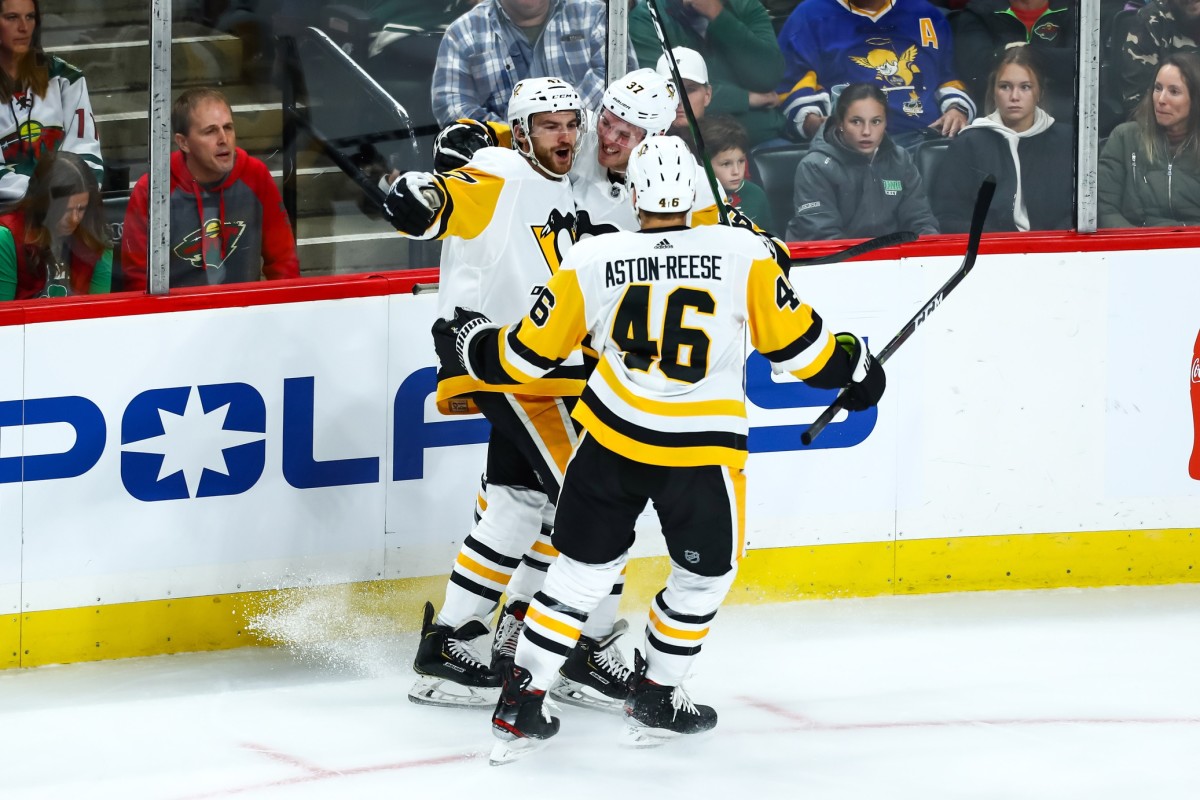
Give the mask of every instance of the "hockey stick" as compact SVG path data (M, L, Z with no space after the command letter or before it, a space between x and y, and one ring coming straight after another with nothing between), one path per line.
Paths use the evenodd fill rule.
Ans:
M916 241L920 237L913 231L898 231L874 238L824 256L810 259L792 259L792 266L811 266L843 262L875 250Z
M973 267L977 256L981 237L987 214L996 186L995 178L989 174L982 183L978 192L972 216L966 252L962 264L926 303L886 345L875 359L882 365L898 350L940 305L948 294L963 280ZM802 445L809 446L840 410L842 397L845 391L844 387L835 399L808 428L801 436Z
M658 40L667 60L676 89L679 93L682 106L712 193L716 204L720 223L726 225L730 223L717 180L704 146L701 134L678 68L674 53L666 34L658 9L658 0L646 0L648 9Z

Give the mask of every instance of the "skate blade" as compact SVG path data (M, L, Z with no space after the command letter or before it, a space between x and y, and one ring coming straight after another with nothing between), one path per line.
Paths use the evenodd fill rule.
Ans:
M548 742L544 739L522 738L499 740L494 745L489 757L489 765L494 766L505 765L521 759L544 748Z
M659 747L678 738L683 734L663 729L650 728L641 725L627 724L623 730L620 744L624 747L641 749Z
M711 735L713 728L692 733L682 733L660 728L653 728L627 721L626 727L622 730L621 746L631 748L654 748L684 738L690 741L705 738Z
M581 684L561 677L549 691L549 695L554 699L564 704L593 710L608 713L618 714L623 713L624 699L614 699L593 691Z
M427 676L421 676L408 693L409 700L416 704L440 707L493 709L498 701L500 692L500 687L481 688L464 686L445 679Z

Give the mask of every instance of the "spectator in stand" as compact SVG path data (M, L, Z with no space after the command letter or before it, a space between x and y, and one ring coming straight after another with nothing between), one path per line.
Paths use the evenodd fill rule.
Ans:
M111 285L112 248L108 239L98 185L93 170L77 155L66 150L48 154L39 161L28 186L28 192L15 210L0 217L0 300L107 293Z
M46 54L41 47L41 16L38 0L0 0L0 94L6 102L0 114L0 204L11 204L23 198L36 164L46 153L63 150L78 154L95 173L98 185L103 181L104 167L86 83L82 72L56 56Z
M295 241L276 186L267 166L237 146L232 113L225 96L216 89L201 87L184 91L173 104L171 117L177 151L171 156L169 284L171 288L254 281L264 274L268 279L293 278L299 275ZM147 282L147 238L149 175L144 175L136 182L126 212L121 251L126 290L144 290Z
M1132 120L1115 127L1099 158L1098 183L1100 228L1200 225L1200 104L1197 93L1200 89L1200 57L1190 53L1174 53L1163 57L1152 84L1135 111Z
M794 213L785 233L787 241L803 241L873 237L901 230L910 230L922 235L938 233L938 227L912 156L889 139L887 98L880 87L866 82L847 86L840 94L835 115L828 118L812 142L811 150L798 165L795 178Z
M784 25L779 41L788 69L780 88L784 111L795 135L806 140L820 130L832 104L831 91L844 84L868 82L881 86L888 98L891 139L903 146L910 146L932 136L954 137L975 115L975 105L955 71L952 36L943 12L925 0L804 0Z
M762 188L746 179L747 160L749 148L747 134L735 118L727 114L704 119L699 125L715 176L726 193L728 204L737 209L763 230L774 231L774 227L766 194Z
M1120 53L1118 68L1120 76L1122 99L1126 111L1131 112L1138 107L1143 95L1154 80L1158 65L1166 55L1175 52L1196 52L1200 47L1200 3L1195 0L1153 0L1137 12Z
M712 91L710 114L731 114L747 131L751 146L783 136L785 128L775 87L784 74L784 64L769 15L759 0L659 0L667 37L673 47L686 47L698 52L704 60ZM632 10L629 19L629 36L640 63L647 65L656 64L663 51L644 0Z
M1031 48L1019 47L1007 50L992 75L987 101L988 115L977 119L951 142L930 194L942 233L968 232L975 195L985 175L996 176L997 189L986 220L985 231L1063 230L1071 228L1074 166L1072 128L1056 122L1041 106L1041 77Z
M694 49L682 47L673 47L672 49L687 98L698 123L704 118L706 111L712 100L713 93L709 80L707 66L702 56ZM667 134L681 137L695 155L695 146L681 98L677 108L675 119ZM673 78L665 52L658 60L655 69L658 74L673 82Z
M952 22L958 74L966 83L977 105L987 105L989 89L989 78L1007 49L1027 45L1039 55L1042 76L1047 80L1040 86L1044 107L1055 117L1068 120L1074 112L1074 77L1076 66L1074 0L970 0L966 7L952 18Z
M485 122L507 122L504 117L512 90L518 81L532 77L558 77L575 87L588 111L598 111L606 82L607 8L602 0L484 0L450 24L440 46L431 86L433 114L442 128L462 118ZM630 52L628 70L637 69L637 61Z

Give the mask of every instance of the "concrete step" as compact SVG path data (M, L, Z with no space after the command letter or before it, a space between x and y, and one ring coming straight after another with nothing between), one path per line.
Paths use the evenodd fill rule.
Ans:
M97 36L115 35L117 40L86 43L46 43L46 50L84 71L90 93L148 87L150 75L149 30L144 26L130 26L111 32L104 28L97 32ZM242 75L242 43L238 38L190 23L182 23L174 26L172 42L172 84L176 87L195 85L222 85L239 81Z
M44 8L42 12L42 28L44 37L52 33L57 34L64 32L91 32L101 28L140 24L148 25L150 17L150 4L144 0L138 3L107 2L102 5L93 1L83 7L69 11L62 8L62 3L56 2L54 12Z
M332 214L298 219L297 242L302 274L309 275L354 273L434 266L439 262L440 242L418 242L406 239L395 232L385 220L365 217L352 201L334 201L331 205Z

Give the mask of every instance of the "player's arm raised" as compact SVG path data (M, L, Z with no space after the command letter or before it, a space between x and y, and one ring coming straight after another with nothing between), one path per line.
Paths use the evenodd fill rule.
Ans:
M442 174L414 171L402 173L392 184L383 204L384 217L404 236L421 240L439 239L452 235L467 239L475 238L486 229L495 212L497 200L504 185L504 179L487 171L469 166Z

